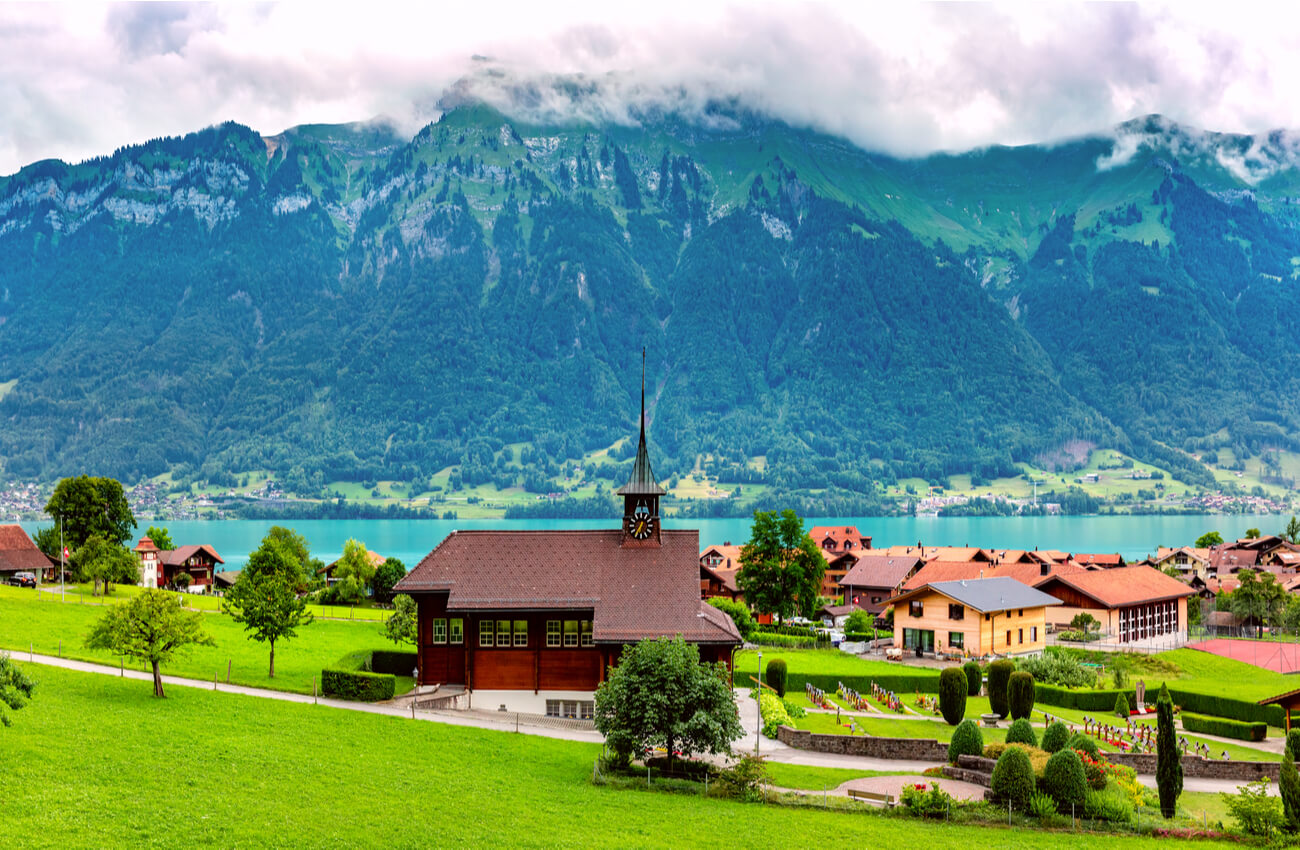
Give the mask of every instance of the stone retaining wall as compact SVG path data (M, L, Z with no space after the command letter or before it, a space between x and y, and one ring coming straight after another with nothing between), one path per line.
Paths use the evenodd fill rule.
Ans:
M1209 759L1189 753L1181 758L1184 776L1191 777L1250 781L1266 776L1275 781L1279 779L1280 763L1274 762L1238 761ZM1156 773L1156 753L1133 754L1123 753L1107 753L1105 758L1115 763L1133 767L1139 774L1152 775Z
M943 762L947 760L947 745L932 739L915 739L823 734L782 726L778 730L778 740L792 747L811 751L889 759Z

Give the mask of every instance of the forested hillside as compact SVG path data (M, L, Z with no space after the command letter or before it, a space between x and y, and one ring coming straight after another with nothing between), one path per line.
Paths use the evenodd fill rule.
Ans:
M648 430L660 478L704 466L719 479L869 510L896 479L1015 475L1022 461L1049 467L1071 441L1113 448L1171 471L1187 484L1213 485L1200 456L1223 448L1237 460L1300 447L1300 360L1296 170L1279 158L1265 171L1227 168L1225 155L1267 157L1243 139L1191 132L1153 118L1122 129L1145 140L1126 161L1109 138L900 161L862 151L843 141L736 111L704 126L664 116L631 126L527 126L480 104L460 104L408 141L383 124L301 127L270 138L234 123L130 148L78 165L41 161L0 182L0 465L7 479L44 479L85 471L136 481L170 471L175 482L224 481L248 470L267 470L304 496L335 482L401 481L417 494L452 467L451 487L488 482L546 493L564 462L607 448L593 474L615 484L623 477L636 421L641 347L648 349Z

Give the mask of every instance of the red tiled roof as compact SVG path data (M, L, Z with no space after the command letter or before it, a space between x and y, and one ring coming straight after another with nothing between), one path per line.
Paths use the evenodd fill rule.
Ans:
M868 587L883 588L892 591L902 582L923 562L917 556L890 557L882 556L864 556L858 559L855 565L839 582L841 586Z
M847 540L851 541L855 549L863 546L864 542L869 542L872 538L868 535L864 535L854 526L817 526L810 529L809 536L818 547L822 547L822 542L828 538L840 546Z
M1119 553L1076 553L1072 559L1073 561L1081 566L1097 565L1109 568L1124 566L1125 562Z
M400 593L448 592L448 611L593 609L593 639L598 642L631 642L645 638L680 634L689 641L733 644L741 641L730 617L700 601L698 532L694 530L662 530L662 546L624 545L621 529L601 530L523 531L456 531L449 535L395 586Z
M959 561L932 561L921 568L904 586L905 591L938 582L998 577L1008 577L1032 587L1042 583L1052 576L1077 574L1087 572L1074 564L1030 564L1020 563L993 565L979 562ZM1041 573L1044 566L1050 570L1046 576Z
M712 568L715 569L738 569L740 565L740 559L743 546L727 544L711 546L701 551L700 555L701 563L709 553L715 553L722 558L722 563Z
M52 563L50 559L38 549L20 525L0 525L0 572L34 571L48 569Z
M1236 571L1245 567L1255 567L1258 563L1260 551L1252 549L1243 549L1225 546L1211 547L1209 558L1210 566L1219 571Z
M1195 591L1182 582L1169 576L1158 570L1144 566L1132 566L1097 571L1081 571L1070 574L1058 574L1039 586L1050 592L1051 585L1058 582L1090 597L1109 609L1194 595Z
M159 550L159 561L163 564L169 566L184 566L187 560L200 552L206 552L217 563L224 563L213 547L207 544L197 544L184 546L169 550Z

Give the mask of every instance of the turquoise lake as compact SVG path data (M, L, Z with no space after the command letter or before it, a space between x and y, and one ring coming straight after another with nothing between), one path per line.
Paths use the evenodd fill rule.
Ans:
M1248 528L1259 527L1265 534L1281 532L1289 517L1274 515L1199 515L1195 516L1161 516L979 517L974 518L910 517L807 518L804 525L855 525L865 534L872 535L874 547L915 544L1027 549L1057 549L1072 552L1118 552L1128 559L1138 559L1154 553L1158 546L1190 545L1203 533L1217 529L1226 540L1240 538ZM338 557L346 540L355 537L380 554L401 559L410 569L448 534L457 529L580 529L617 527L617 520L428 520L312 520L288 522L237 520L164 522L176 544L209 543L218 550L228 569L239 569L272 525L290 525L306 537L314 555L328 562ZM685 520L668 518L663 525L668 528L699 528L701 547L728 542L742 544L749 538L749 518ZM22 524L30 533L43 523L30 521ZM151 523L141 522L136 540Z

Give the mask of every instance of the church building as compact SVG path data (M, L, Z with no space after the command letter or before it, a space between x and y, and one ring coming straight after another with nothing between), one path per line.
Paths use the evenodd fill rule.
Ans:
M630 480L616 492L625 500L621 527L604 530L507 531L463 530L451 533L396 585L395 592L411 595L418 604L418 684L464 686L472 707L574 717L592 717L593 693L626 646L647 638L680 636L699 647L702 660L731 662L731 651L742 642L731 618L700 599L699 531L662 528L659 501L666 492L654 479L646 448L643 381L640 437Z

